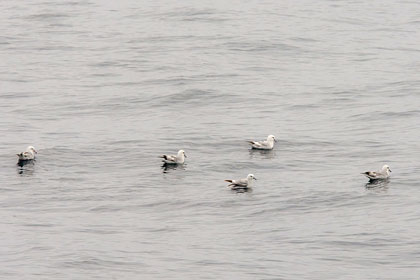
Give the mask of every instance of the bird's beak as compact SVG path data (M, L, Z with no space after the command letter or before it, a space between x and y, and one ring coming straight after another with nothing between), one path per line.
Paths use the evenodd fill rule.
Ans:
M276 142L278 142L278 140L276 139L273 140Z
M389 171L392 172L391 169L388 168Z
M184 157L187 158L186 154L184 152Z
M258 179L254 177L253 179L256 180Z
M15 155L19 156L21 154L18 153Z

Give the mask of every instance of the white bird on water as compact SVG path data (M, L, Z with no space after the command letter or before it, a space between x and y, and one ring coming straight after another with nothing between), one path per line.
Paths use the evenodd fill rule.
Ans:
M389 178L390 176L390 172L393 172L389 169L391 168L387 165L384 165L380 171L368 171L360 174L363 174L371 180L369 181L380 180L384 180Z
M19 159L19 161L25 161L34 160L37 153L37 152L33 146L28 146L25 152L18 153L17 155Z
M266 150L270 150L273 149L274 145L274 142L278 142L277 141L274 135L269 135L265 141L249 141L252 147L252 149Z
M179 150L177 154L178 155L165 155L159 156L164 159L163 160L164 164L183 164L184 162L186 157L187 157L184 151L185 150Z
M243 179L235 180L225 180L225 181L230 183L228 186L233 190L243 189L247 189L252 188L253 184L253 180L257 180L253 174L248 174L247 178Z

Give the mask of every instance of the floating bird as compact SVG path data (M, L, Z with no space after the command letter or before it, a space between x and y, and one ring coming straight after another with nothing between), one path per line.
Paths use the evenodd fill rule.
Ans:
M253 141L249 141L252 147L252 149L266 150L270 150L273 149L274 145L274 142L277 142L274 135L269 135L265 141L261 141L257 142Z
M164 159L163 160L164 164L183 164L184 162L186 157L187 157L184 151L185 150L179 150L177 154L178 155L165 155L159 156Z
M25 152L18 153L17 155L19 159L19 162L26 161L30 161L35 159L35 154L36 156L37 152L33 146L28 146Z
M253 180L257 180L254 176L253 174L248 174L247 178L238 180L226 180L224 181L231 183L227 186L231 187L232 190L247 189L252 188L253 184Z
M376 172L374 171L369 171L362 173L360 174L362 174L369 178L370 181L379 180L384 180L389 178L390 174L391 171L389 166L388 165L384 165L381 170Z

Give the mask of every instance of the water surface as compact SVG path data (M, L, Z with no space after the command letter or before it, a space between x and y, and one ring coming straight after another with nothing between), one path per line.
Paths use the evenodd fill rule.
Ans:
M414 1L180 1L119 1L5 1L0 2L0 113L0 218L1 278L8 279L387 279L418 279L419 275L420 131L420 48L420 4ZM158 155L184 148L188 157L184 168L162 170ZM252 172L259 180L252 192L236 193L226 188L225 179L244 177ZM393 169L391 181L370 186L360 172L379 168L386 163ZM18 168L15 154L31 144L40 150L36 164ZM250 151L246 141L264 139L270 133L280 140L270 153Z

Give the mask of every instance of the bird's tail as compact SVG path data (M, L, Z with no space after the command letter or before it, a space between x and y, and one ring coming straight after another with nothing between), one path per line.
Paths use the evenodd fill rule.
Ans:
M232 183L232 180L223 180L230 183Z
M253 141L246 141L251 144L255 144L255 142Z

